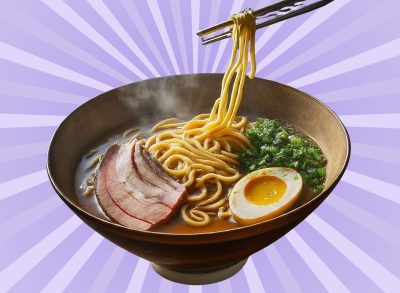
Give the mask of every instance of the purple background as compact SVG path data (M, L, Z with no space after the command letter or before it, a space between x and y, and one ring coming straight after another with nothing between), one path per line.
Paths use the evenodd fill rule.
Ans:
M240 273L223 282L206 286L186 286L163 280L149 267L149 263L126 252L104 239L85 225L59 200L48 181L45 170L46 150L50 139L60 121L81 103L104 91L133 81L164 75L194 72L224 72L230 51L230 43L226 41L203 47L195 35L196 30L213 24L246 7L258 8L272 1L224 1L220 0L164 1L57 1L53 0L27 1L2 1L0 15L0 291L21 292L104 292L232 292L326 292L400 292L400 189L399 182L400 152L400 24L398 0L366 0L362 1L336 0L328 6L317 11L257 32L257 76L280 81L314 94L338 113L348 128L352 142L352 155L347 172L331 196L297 228L269 247L253 255Z

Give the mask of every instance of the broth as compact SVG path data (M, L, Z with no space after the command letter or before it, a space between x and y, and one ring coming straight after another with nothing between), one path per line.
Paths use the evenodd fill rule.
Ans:
M86 181L97 169L98 165L91 168L88 168L95 158L105 153L108 147L115 143L121 144L130 140L132 136L138 133L142 133L141 136L146 137L146 133L148 133L150 129L142 128L137 131L132 133L126 137L123 137L123 133L127 130L120 132L116 132L106 139L100 141L89 150L87 152L82 158L77 167L75 178L75 188L77 201L85 210L94 215L105 220L112 221L107 217L98 203L95 194L85 195L84 194L86 187ZM233 218L225 219L214 218L209 225L201 227L194 227L184 223L178 210L171 220L166 223L158 225L150 231L179 234L189 234L213 232L227 230L237 228L242 226L235 222ZM307 186L303 185L303 189L301 194L295 204L289 209L291 210L307 202L317 195ZM96 150L96 153L88 157L92 150Z

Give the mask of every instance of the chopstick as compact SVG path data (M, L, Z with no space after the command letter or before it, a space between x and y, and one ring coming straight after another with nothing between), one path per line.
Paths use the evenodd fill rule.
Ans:
M335 0L319 0L315 1L311 0L285 0L257 10L252 12L254 16L258 19L263 18L271 18L263 23L256 24L256 30L302 14L304 14L324 6ZM197 33L198 36L202 37L202 44L204 45L208 44L224 39L231 37L231 28L234 23L230 20L223 22L218 24L202 30ZM204 38L204 36L218 31L225 28L229 30L222 33L209 38Z

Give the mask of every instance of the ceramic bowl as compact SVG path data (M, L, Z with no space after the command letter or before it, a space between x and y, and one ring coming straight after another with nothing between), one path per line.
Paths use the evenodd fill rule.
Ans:
M166 278L183 283L197 284L215 282L230 276L239 270L251 254L266 247L284 235L302 221L327 198L340 179L348 163L350 151L349 138L345 128L337 116L323 103L311 96L291 87L271 81L257 78L246 81L240 114L247 115L251 120L260 117L276 118L290 123L313 138L319 144L327 159L327 177L324 191L320 194L306 198L291 210L280 216L257 224L219 232L191 234L174 234L146 231L136 231L106 220L95 213L89 211L79 202L74 183L77 165L83 155L100 140L108 136L117 129L123 129L127 126L148 127L163 119L175 116L185 119L189 119L197 114L209 112L220 90L222 78L222 74L194 74L156 78L126 85L97 96L76 109L61 123L54 136L49 147L47 168L49 177L57 193L69 208L87 224L103 236L126 250L151 262L156 271Z

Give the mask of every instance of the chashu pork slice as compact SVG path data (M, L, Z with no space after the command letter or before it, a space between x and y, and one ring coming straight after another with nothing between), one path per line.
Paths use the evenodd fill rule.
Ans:
M118 155L116 165L116 171L118 180L124 185L126 190L134 195L138 201L145 203L161 203L173 209L175 209L182 200L185 194L185 187L182 186L178 188L166 188L164 180L160 181L155 177L166 178L166 173L161 169L158 175L151 167L143 156L141 149L136 140L131 141L131 142L121 145ZM170 185L180 184L169 177Z
M127 227L139 230L147 230L151 228L151 224L129 215L119 206L115 203L110 195L107 190L106 185L107 178L106 169L109 167L110 155L107 150L104 156L101 164L95 178L95 193L98 201L105 214L111 219L117 223Z
M96 176L96 195L99 203L103 210L111 219L120 224L138 230L148 230L157 224L165 221L174 213L170 208L160 203L144 203L137 200L134 194L129 193L119 181L116 174L116 162L120 146L116 145L112 145L106 152L103 159Z

